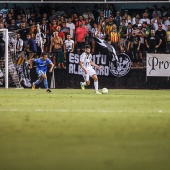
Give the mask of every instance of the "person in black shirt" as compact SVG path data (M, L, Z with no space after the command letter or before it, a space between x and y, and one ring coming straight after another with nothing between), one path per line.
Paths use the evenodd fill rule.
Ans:
M141 61L139 53L140 45L140 39L139 35L138 35L136 30L133 30L131 35L129 39L128 46L127 50L129 51L130 49L133 55L134 62L138 64L137 65L138 67Z
M148 48L148 52L151 53L156 53L158 48L159 46L160 48L160 46L162 42L162 41L159 37L155 35L155 30L153 29L151 29L151 34L149 35L148 36L145 40L146 46Z
M166 51L166 32L163 28L162 30L162 24L159 24L158 27L158 29L155 33L155 35L159 37L162 41L161 45L158 47L157 52L160 53L165 53Z

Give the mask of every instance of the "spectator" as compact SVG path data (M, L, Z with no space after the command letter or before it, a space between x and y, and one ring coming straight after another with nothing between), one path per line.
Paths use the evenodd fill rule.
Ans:
M66 22L66 27L69 27L70 29L70 35L71 39L73 39L74 41L75 35L75 25L72 21L71 17L69 17L67 23Z
M76 28L80 26L80 21L84 26L85 22L82 15L81 16L80 14L79 19L76 23L76 25L75 23Z
M105 25L106 39L107 39L110 34L110 30L111 31L113 27L112 28L113 24L116 24L115 20L114 22L114 17L112 16L109 17L109 23L108 21Z
M58 26L56 21L57 20L53 19L51 24L50 27L50 33L52 36L53 32L55 32L56 31Z
M117 11L116 14L115 21L117 26L119 27L120 26L122 17L121 18L120 11Z
M15 23L15 19L12 19L11 22L11 24L7 27L9 31L19 30L18 29L18 27Z
M147 22L148 25L151 25L151 22L149 18L148 17L149 14L145 12L143 13L143 17L140 21L140 23Z
M168 18L168 15L164 15L163 18L163 23L165 27L165 31L169 30L168 29L168 25L170 25L170 22Z
M111 40L111 44L115 49L117 52L119 49L120 43L120 39L118 33L117 27L115 23L114 25L113 23L112 28L109 35L109 39Z
M109 18L111 16L113 16L113 14L109 6L109 4L106 4L103 12L104 13L104 17Z
M27 41L27 46L25 50L27 53L27 55L28 59L34 58L32 57L36 54L37 50L37 46L36 43L32 37L31 39L31 36L28 32L27 36L28 42Z
M22 21L21 26L18 32L20 35L20 37L23 41L23 49L26 48L27 44L27 40L28 41L26 36L29 31L29 30L30 29L26 28L26 24L27 23L23 22Z
M147 51L150 53L157 53L158 46L159 48L160 46L162 42L162 41L159 37L155 35L155 30L153 29L151 29L151 34L145 39L146 47L147 47Z
M104 18L104 14L103 11L100 11L99 15L96 21L97 24L100 24L102 19Z
M40 26L40 31L43 35L44 49L45 53L46 51L47 53L50 42L50 38L49 31L50 33L49 29L50 30L48 23L47 25L47 21L46 18L43 18L42 20L42 24Z
M166 51L166 32L163 28L162 30L162 24L159 24L158 27L158 29L155 33L155 35L159 37L162 41L158 48L157 47L157 52L160 53L165 53Z
M80 54L80 52L85 50L85 38L87 34L87 30L86 29L83 25L83 23L80 19L79 23L79 27L76 28L75 35L75 42L77 49L77 53Z
M16 52L19 54L23 49L23 40L21 38L19 32L17 35L16 48Z
M83 17L85 20L86 18L87 20L89 13L94 20L94 16L92 12L90 12L90 7L88 6L86 6L86 10L84 14L83 12Z
M166 48L168 53L170 53L170 25L168 25L168 30L166 32Z
M92 53L94 53L96 49L96 44L94 39L92 38L95 37L95 33L97 32L98 28L98 27L97 23L94 23L92 28L91 31L91 39L92 49Z
M157 12L158 17L159 17L163 16L161 15L161 11L159 10L158 9L157 5L153 5L154 10L153 11L153 16L155 12L156 14Z
M75 52L74 51L74 40L72 40L70 34L67 34L67 38L64 43L64 58L66 62L67 68L68 66L68 61L69 53Z
M83 25L86 29L87 33L85 39L85 44L90 44L90 40L91 30L91 25L89 23L88 17L86 20L85 18L85 25Z
M131 35L130 36L128 44L128 49L127 47L128 52L130 49L133 55L133 61L131 62L135 62L137 65L138 68L140 65L141 60L140 57L139 53L140 47L140 39L139 35L138 35L136 30L133 30Z
M120 42L120 47L121 49L124 45L125 48L126 44L125 42L126 40L126 36L124 36L124 32L127 30L127 26L125 24L125 19L122 19L121 22L121 26L119 26L119 30Z
M64 34L64 41L67 37L67 34L70 34L70 28L66 26L66 22L62 22L61 32L65 33Z
M50 49L50 53L54 52L53 53L53 58L54 68L61 68L62 64L64 60L64 57L62 49L63 47L63 41L61 37L59 37L59 32L57 31L54 32L54 36L51 40ZM56 66L56 62L57 60L57 64Z

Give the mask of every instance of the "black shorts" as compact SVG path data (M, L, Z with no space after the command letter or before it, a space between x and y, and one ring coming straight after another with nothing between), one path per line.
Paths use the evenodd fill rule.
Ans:
M85 42L77 42L77 49L82 49L80 50L85 49Z

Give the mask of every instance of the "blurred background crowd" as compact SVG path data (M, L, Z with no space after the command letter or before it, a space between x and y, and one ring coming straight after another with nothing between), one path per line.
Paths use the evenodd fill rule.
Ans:
M146 54L147 52L152 53L170 53L170 10L165 6L158 7L156 4L151 8L147 7L139 10L136 9L132 10L117 10L114 8L114 4L94 4L93 7L82 4L83 10L76 9L75 5L70 6L69 10L65 10L64 7L57 5L41 4L31 4L27 7L23 8L18 4L14 4L9 8L6 2L0 10L0 28L7 28L9 32L16 32L17 34L16 52L20 55L26 51L30 53L29 58L34 57L38 58L42 52L49 52L56 69L65 68L66 59L69 53L72 52L80 54L84 51L86 44L90 44L92 54L96 54L100 53L100 49L93 38L94 37L104 40L111 44L118 53L125 53L130 56L132 63L132 67L144 67ZM3 51L4 45L3 35L0 33L0 45L1 51ZM1 52L0 57L4 54Z

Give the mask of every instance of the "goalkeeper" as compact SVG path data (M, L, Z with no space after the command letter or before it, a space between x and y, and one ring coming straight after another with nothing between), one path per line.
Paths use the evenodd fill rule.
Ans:
M48 63L50 65L50 69L49 72L52 72L52 70L54 66L54 65L50 59L48 57L47 53L43 53L42 55L43 56L38 59L30 59L30 68L31 70L33 66L33 62L36 63L36 71L38 75L39 79L36 81L32 83L32 90L34 90L36 85L40 84L43 81L47 93L49 93L52 91L48 88L47 75L46 76L47 67Z

